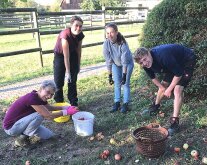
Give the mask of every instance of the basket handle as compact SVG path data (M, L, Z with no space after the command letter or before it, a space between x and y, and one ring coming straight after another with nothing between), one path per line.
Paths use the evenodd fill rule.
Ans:
M153 146L151 145L149 145L148 149L147 147L148 151L152 151L153 150Z
M138 138L137 136L137 139L143 141L144 140L150 142L152 142L152 139L150 138L143 137L139 136Z
M147 127L152 128L160 128L161 127L160 124L156 123L151 123L147 125Z

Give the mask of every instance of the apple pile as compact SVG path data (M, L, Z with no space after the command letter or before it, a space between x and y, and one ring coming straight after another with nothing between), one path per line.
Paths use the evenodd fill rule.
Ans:
M191 155L194 159L195 160L199 160L199 152L196 150L192 150L190 154L191 154ZM178 154L179 152L180 154L181 148L177 147L174 147L174 152ZM184 143L183 145L183 149L186 150L188 150L189 146L189 144L188 143ZM204 156L202 159L202 163L205 164L207 164L207 157Z

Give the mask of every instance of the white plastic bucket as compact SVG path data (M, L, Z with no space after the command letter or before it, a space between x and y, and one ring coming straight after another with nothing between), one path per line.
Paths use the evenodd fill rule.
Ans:
M84 111L79 111L81 112L78 112L73 115L72 114L72 119L74 123L74 127L77 135L84 136L89 136L93 134L94 117L94 115L92 113Z

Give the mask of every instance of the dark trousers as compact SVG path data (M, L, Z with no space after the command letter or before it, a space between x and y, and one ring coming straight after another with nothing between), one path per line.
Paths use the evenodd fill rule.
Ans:
M55 92L54 99L57 102L64 102L63 89L65 77L65 72L64 57L63 55L55 54L53 63L54 65L54 80L57 87L57 91ZM78 100L77 95L77 81L78 69L77 69L78 64L76 60L74 61L70 61L70 65L71 81L72 79L71 83L68 83L68 93L67 95L71 105L77 105Z

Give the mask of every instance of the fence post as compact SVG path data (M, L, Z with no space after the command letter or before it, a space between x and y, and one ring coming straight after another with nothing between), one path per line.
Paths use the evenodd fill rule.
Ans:
M90 14L90 27L92 27L92 14Z
M32 13L33 13L34 27L35 28L39 28L38 25L37 11L33 11ZM37 46L40 48L41 48L41 44L40 35L39 31L37 32L35 32L36 42ZM43 63L42 52L42 48L40 51L40 57L41 65L43 68Z
M102 12L103 10L102 17L102 23L104 27L105 27L106 23L105 16L106 12L105 14L106 9L105 11L105 6L102 6ZM104 37L104 41L105 39L105 28L104 29L104 33L103 31Z

